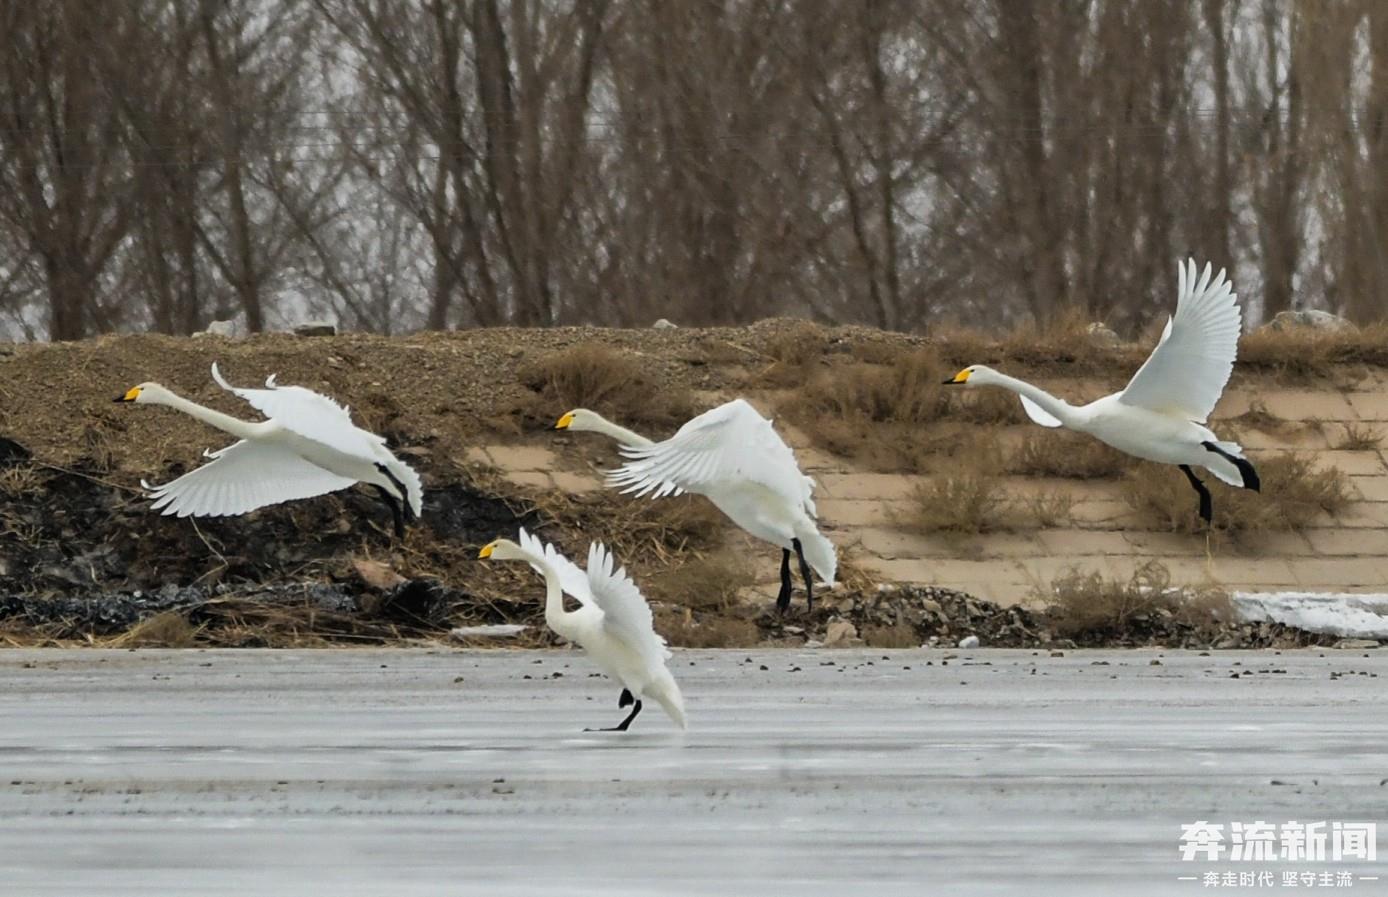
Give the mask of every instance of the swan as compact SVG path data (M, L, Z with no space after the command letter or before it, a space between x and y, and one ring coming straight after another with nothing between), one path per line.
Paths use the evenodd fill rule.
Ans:
M645 598L623 568L616 568L612 553L601 543L590 544L586 572L562 555L553 545L547 544L521 528L518 542L498 538L480 550L479 559L523 560L544 577L546 585L545 621L556 634L582 647L604 672L623 686L617 707L633 706L630 714L615 727L584 731L625 731L642 709L644 697L654 698L681 729L688 728L682 695L665 662L671 656L663 639L654 631L652 614ZM563 606L563 592L579 600L579 609L567 612Z
M1178 266L1178 304L1153 352L1122 391L1081 406L1073 406L1034 385L977 364L965 368L944 383L969 387L996 385L1017 393L1029 418L1044 427L1065 427L1089 434L1120 451L1146 460L1179 466L1199 496L1199 515L1209 527L1212 517L1212 495L1193 469L1200 466L1227 484L1260 492L1259 475L1238 444L1221 440L1205 424L1230 378L1241 331L1241 313L1223 268L1212 281L1209 263L1198 276L1194 259Z
M580 418L577 410L560 419L560 426L604 432L623 442L621 452L629 461L607 475L608 484L639 496L661 497L686 492L703 495L746 532L782 548L781 585L775 606L783 613L788 609L792 590L790 558L794 551L806 589L807 609L813 606L812 568L828 588L834 585L837 563L835 547L818 529L813 498L814 480L802 474L790 447L780 438L770 422L740 397L706 412L685 423L668 441L650 442L589 412Z
M278 386L273 375L266 380L266 389L235 388L222 378L216 363L212 363L212 378L220 386L245 400L269 419L250 423L195 403L154 382L141 383L115 399L116 403L151 404L174 408L238 438L238 442L214 452L203 452L212 461L160 487L141 482L152 493L154 509L181 517L241 515L264 506L331 493L361 482L373 485L391 509L396 537L403 537L406 515L421 516L422 486L418 474L386 448L385 439L353 425L348 409L320 394L299 386Z

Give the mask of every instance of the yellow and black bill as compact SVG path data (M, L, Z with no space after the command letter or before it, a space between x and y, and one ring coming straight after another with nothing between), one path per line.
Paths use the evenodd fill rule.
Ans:
M557 422L554 429L566 429L571 425L574 419L574 413L571 411L565 413Z
M478 555L479 560L480 559L490 558L497 545L497 541L494 541L481 548Z
M113 400L117 403L128 402L133 402L137 399L141 392L140 387L136 386L131 388L122 395L118 396Z
M956 385L963 384L967 382L972 371L968 368L960 371L953 377L942 382L945 385Z

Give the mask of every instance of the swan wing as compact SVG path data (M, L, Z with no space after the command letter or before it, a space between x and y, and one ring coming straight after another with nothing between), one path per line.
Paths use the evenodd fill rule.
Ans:
M792 505L809 510L813 508L810 482L802 475L792 451L767 420L746 401L739 398L693 418L668 440L643 447L625 446L621 451L630 460L608 475L608 483L632 494L663 497L676 488L699 494L747 483L758 484Z
M614 638L625 644L638 654L648 669L659 668L670 655L663 638L655 633L652 612L644 596L624 568L617 567L612 553L601 543L591 543L589 551L586 576L596 604L603 612L602 624Z
M1158 345L1118 397L1123 404L1175 415L1199 423L1205 422L1221 396L1231 374L1242 326L1237 298L1222 268L1212 280L1209 263L1199 274L1194 260L1189 260L1178 269L1179 292L1176 312L1168 321Z
M539 538L522 528L519 533L518 544L529 553L542 558L557 575L563 592L570 595L586 606L594 606L594 601L588 578L584 571L566 557L552 544L542 542ZM532 568L543 575L544 570L532 563Z
M348 409L327 397L303 387L277 385L273 376L267 379L265 388L240 388L232 386L222 377L215 362L212 366L212 375L218 385L248 402L251 406L289 431L347 454L356 456L373 464L385 460L385 439L356 426L352 421Z
M1051 428L1061 427L1063 423L1026 396L1018 394L1018 396L1027 415L1032 421L1040 425Z
M212 461L170 482L159 486L147 486L154 500L153 508L167 515L186 517L239 515L269 505L326 494L354 485L355 480L332 473L309 462L285 446L258 441L241 440L216 452L207 453Z

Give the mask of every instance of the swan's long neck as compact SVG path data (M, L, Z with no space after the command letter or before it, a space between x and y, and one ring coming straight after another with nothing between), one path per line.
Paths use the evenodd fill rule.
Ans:
M543 558L532 554L528 557L534 565L540 569L546 584L545 620L547 625L558 634L566 638L570 638L571 628L568 622L573 613L565 611L563 604L563 594L559 576Z
M264 424L244 421L198 404L166 390L151 404L161 404L187 414L210 425L241 439L253 438L263 432Z
M593 415L597 419L585 428L608 436L620 443L626 445L646 447L653 444L652 440L600 417Z
M994 371L987 383L1005 388L1028 398L1067 427L1078 428L1078 420L1075 407L1033 384Z

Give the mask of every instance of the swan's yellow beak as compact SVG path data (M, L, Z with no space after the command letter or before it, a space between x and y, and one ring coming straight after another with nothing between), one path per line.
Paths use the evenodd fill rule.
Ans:
M966 368L957 373L953 378L943 381L944 385L954 385L966 383L972 371Z
M566 429L571 425L574 419L574 413L571 411L564 414L558 421L555 426L555 429Z
M493 541L482 548L479 552L478 558L483 559L490 558L498 542Z
M117 397L114 401L118 403L123 402L133 402L137 399L141 392L141 390L138 386L130 388L123 396Z

